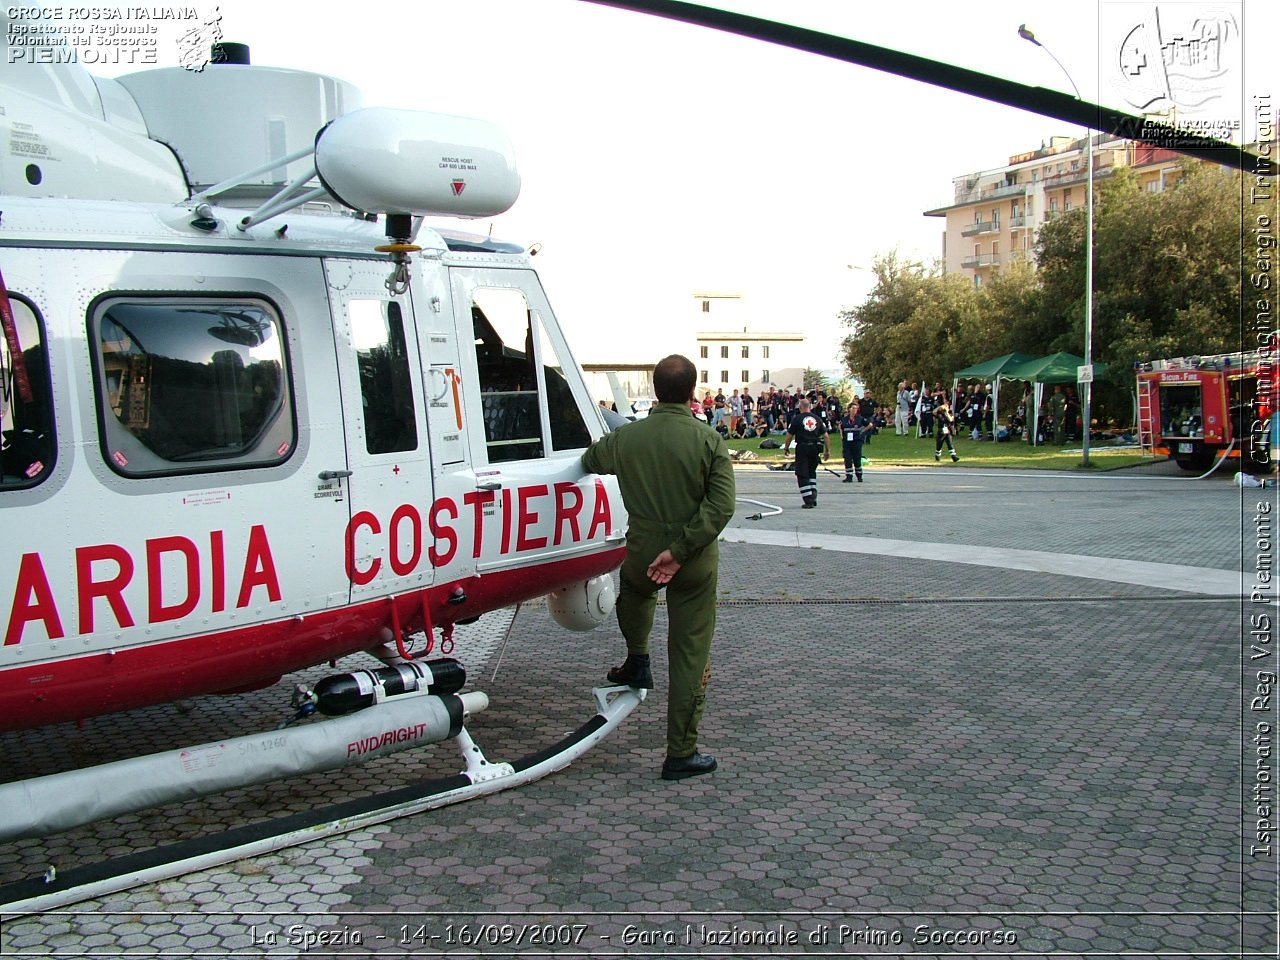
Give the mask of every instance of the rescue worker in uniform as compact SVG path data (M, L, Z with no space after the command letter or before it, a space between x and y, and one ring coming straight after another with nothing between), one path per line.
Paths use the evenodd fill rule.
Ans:
M817 486L816 477L819 461L830 456L830 440L822 420L812 412L808 398L801 398L797 405L797 409L788 427L788 435L783 448L783 456L787 455L793 442L796 446L795 471L804 509L815 508L817 503Z
M649 642L655 615L657 590L667 588L669 680L667 719L667 754L661 778L675 780L712 772L718 766L715 758L698 752L698 726L703 713L710 670L710 649L716 622L718 536L735 511L735 480L727 446L720 433L693 417L689 405L698 375L692 361L675 354L660 361L652 374L657 403L646 416L595 441L582 456L583 468L597 474L616 474L629 521L616 614L628 651L624 664L608 671L609 682L645 689L653 688Z
M1053 418L1053 426L1054 432L1053 441L1057 446L1066 444L1067 430L1066 416L1067 400L1063 393L1061 385L1055 385L1053 394L1048 405L1049 411Z
M957 428L957 420L953 414L945 393L935 396L933 412L935 431L935 461L939 461L944 441L949 449L952 462L957 462L959 458L954 447L953 437Z
M858 483L863 482L862 456L863 440L867 432L872 429L872 422L861 414L856 406L851 405L840 423L842 438L842 448L845 471L844 483L852 483L855 473Z

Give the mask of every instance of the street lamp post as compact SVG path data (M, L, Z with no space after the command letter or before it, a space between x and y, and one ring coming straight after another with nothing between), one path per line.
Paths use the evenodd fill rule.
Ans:
M1093 222L1094 214L1093 191L1094 182L1093 169L1092 128L1086 128L1085 148L1086 152L1086 217L1087 221L1085 244L1085 323L1084 366L1089 379L1079 384L1081 391L1083 453L1083 466L1089 467L1091 421L1092 353L1093 297ZM1077 86L1068 71L1053 53L1035 38L1034 34L1023 23L1018 29L1019 36L1044 50L1064 73L1078 100L1082 99Z

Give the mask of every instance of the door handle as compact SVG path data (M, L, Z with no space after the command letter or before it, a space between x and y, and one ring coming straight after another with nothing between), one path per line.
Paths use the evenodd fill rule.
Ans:
M323 481L327 481L335 479L343 479L352 476L352 470L324 470L319 473L319 479Z
M501 481L495 480L486 480L482 481L477 481L476 488L480 490L491 491L495 491L501 489L502 485Z

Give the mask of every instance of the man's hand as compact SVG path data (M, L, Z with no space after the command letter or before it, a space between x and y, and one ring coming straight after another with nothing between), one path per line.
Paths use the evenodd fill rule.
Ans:
M662 585L668 584L680 569L682 564L675 560L669 549L664 551L656 557L647 568L647 573L650 579L656 583Z

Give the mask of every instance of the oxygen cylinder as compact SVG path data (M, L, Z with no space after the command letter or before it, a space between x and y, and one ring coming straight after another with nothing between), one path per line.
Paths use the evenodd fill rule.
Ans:
M316 684L313 691L317 710L327 716L339 716L368 707L389 697L421 690L437 695L453 693L465 686L466 675L464 666L456 659L444 658L423 663L411 661L369 670L361 670L325 678Z

